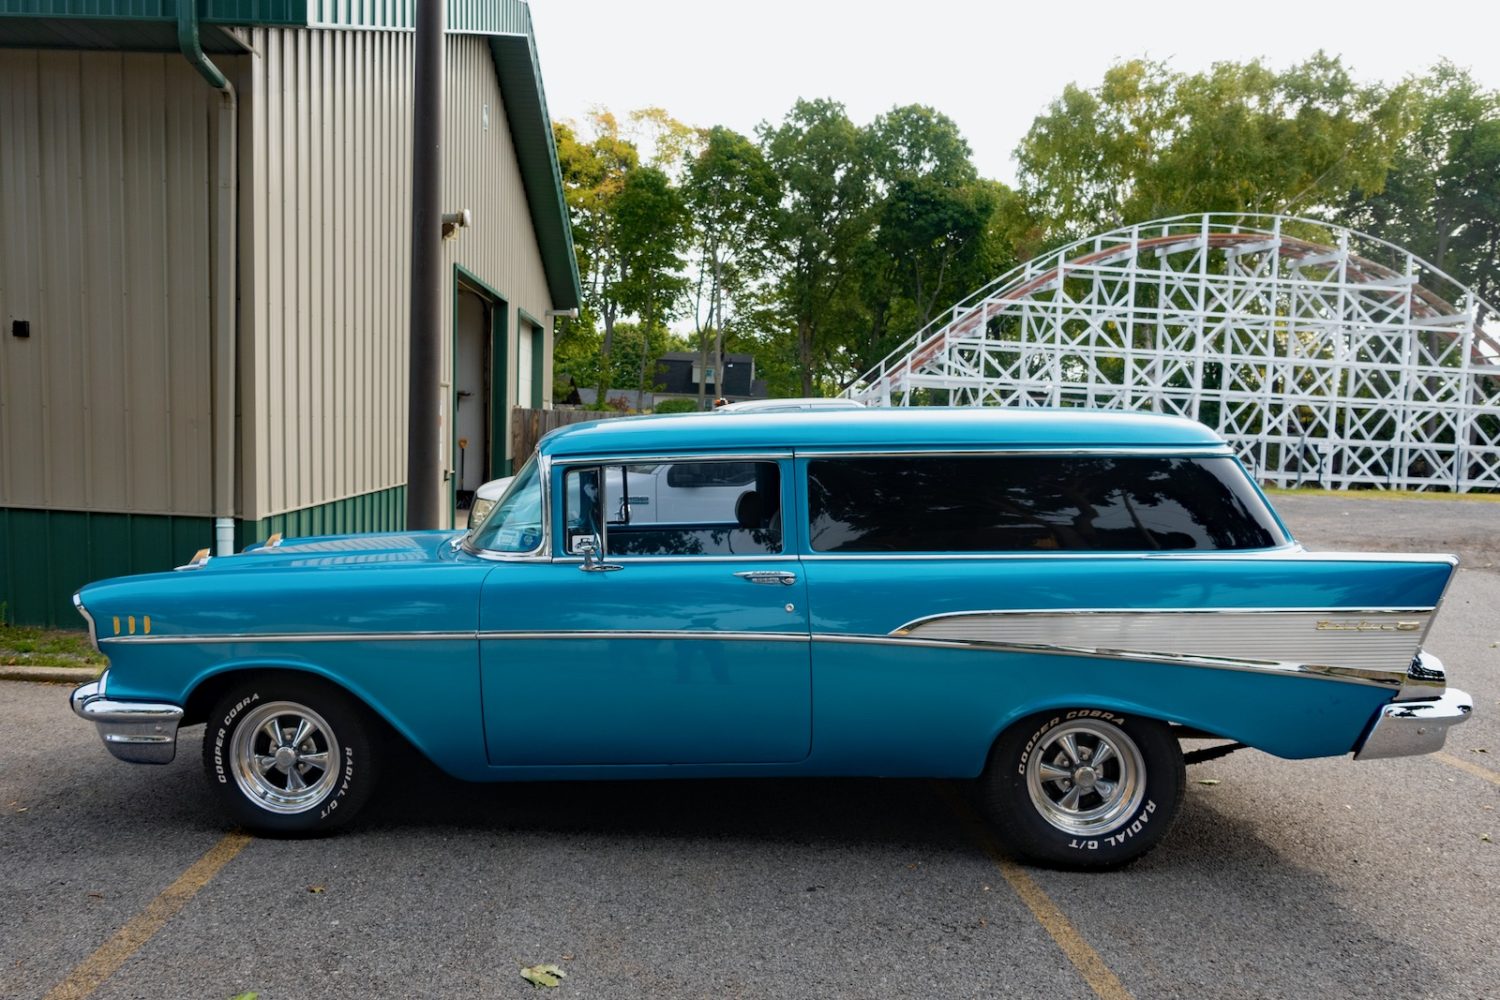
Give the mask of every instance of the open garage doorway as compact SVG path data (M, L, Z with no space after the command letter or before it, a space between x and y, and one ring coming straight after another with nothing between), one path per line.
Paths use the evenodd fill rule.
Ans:
M454 446L453 463L456 507L461 511L471 506L474 491L486 481L506 474L504 421L508 406L506 395L506 305L503 299L460 268L455 279L454 314L454 399L453 410Z

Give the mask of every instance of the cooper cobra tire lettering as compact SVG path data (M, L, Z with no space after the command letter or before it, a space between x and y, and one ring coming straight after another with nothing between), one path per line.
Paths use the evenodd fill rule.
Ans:
M1121 867L1145 854L1166 836L1179 810L1186 784L1181 748L1165 723L1083 705L1050 711L1019 720L997 738L978 784L979 802L1010 853L1036 863L1064 868L1097 870ZM1135 790L1108 801L1097 791L1092 798L1075 798L1066 808L1058 809L1063 790L1075 787L1054 771L1042 779L1034 758L1043 752L1049 765L1075 769L1078 788L1092 789L1095 782L1120 782L1125 776L1125 762L1092 764L1092 753L1099 749L1098 737L1112 741L1117 751L1129 754Z
M255 693L239 702L225 715L213 741L213 763L214 775L219 783L227 784L228 780L223 759L223 749L225 740L235 718L242 712L244 708L260 699L260 695Z

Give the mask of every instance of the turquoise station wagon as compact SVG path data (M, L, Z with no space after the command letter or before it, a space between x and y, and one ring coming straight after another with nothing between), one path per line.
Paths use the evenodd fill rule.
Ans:
M468 530L287 539L160 573L92 583L75 598L111 665L102 680L77 689L71 703L122 761L172 761L179 727L204 722L203 765L234 821L263 832L319 832L350 821L371 792L384 754L408 743L452 775L474 781L749 776L917 776L971 779L996 828L1017 855L1048 864L1100 869L1132 861L1166 835L1184 794L1183 738L1224 740L1189 759L1248 746L1288 759L1354 754L1355 760L1432 752L1473 707L1422 645L1456 565L1450 555L1312 554L1294 542L1225 443L1197 422L1165 417L1070 410L930 409L650 416L577 425L549 434L491 513ZM684 502L660 505L662 483Z

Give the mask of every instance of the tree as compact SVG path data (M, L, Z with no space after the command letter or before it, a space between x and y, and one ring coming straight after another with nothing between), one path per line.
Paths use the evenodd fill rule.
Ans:
M1208 72L1189 75L1173 72L1165 64L1138 60L1111 66L1097 90L1084 90L1072 85L1034 123L1017 150L1023 192L1044 219L1056 242L1121 225L1177 214L1208 211L1309 213L1342 203L1351 189L1378 191L1407 124L1407 89L1357 86L1339 60L1320 53L1280 74L1258 62L1215 64Z
M620 308L639 317L643 345L672 313L688 282L681 274L684 262L679 253L687 238L689 218L685 200L663 171L653 167L638 167L627 173L612 208L612 243L617 249L619 276L612 293ZM642 394L647 390L651 363L656 359L644 348L639 358L638 387Z
M1410 81L1411 128L1396 149L1392 169L1381 185L1352 192L1337 215L1338 221L1410 250L1474 289L1492 305L1500 294L1500 93L1483 91L1467 72L1444 61L1422 78Z
M970 147L951 119L927 106L900 106L877 118L866 134L879 202L874 209L875 237L866 248L861 290L871 316L863 335L851 346L857 370L867 370L903 338L927 325L937 309L992 277L988 232L1004 186L980 179L972 163Z
M759 149L746 137L720 126L708 131L702 149L687 167L684 191L693 221L697 277L692 287L692 310L702 368L722 373L725 332L731 315L756 300L768 269L768 255L776 224L781 185ZM713 334L714 351L709 355L709 333ZM700 383L700 407L705 387Z
M825 98L816 101L798 100L779 126L762 125L758 131L766 158L781 179L784 192L774 247L779 271L779 295L795 331L802 394L812 396L817 375L827 370L862 319L854 287L861 245L871 231L870 207L874 195L864 133L849 119L842 104Z
M614 287L621 277L621 249L615 217L616 203L625 186L626 176L637 167L639 158L635 147L622 137L615 116L600 110L590 116L589 123L596 135L590 142L581 141L570 123L555 123L554 130L565 197L568 204L584 294L583 326L591 326L599 320L603 325L598 374L598 398L602 401L609 385L615 324L620 316L620 302Z

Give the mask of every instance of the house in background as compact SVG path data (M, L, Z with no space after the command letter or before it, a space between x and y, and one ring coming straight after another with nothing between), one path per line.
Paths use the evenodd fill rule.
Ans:
M236 549L276 531L299 535L403 527L406 465L413 39L412 1L355 5L312 0L131 0L11 0L0 9L0 597L9 621L77 626L69 595L86 580L182 564L199 548ZM454 491L509 473L510 407L551 405L551 314L579 304L579 282L529 11L522 0L451 0L448 13L443 210L469 210L473 222L444 243L451 290L446 296L448 405L433 418L451 449Z
M656 363L653 387L643 393L635 388L612 388L605 394L608 401L622 401L632 410L648 410L669 399L689 399L695 402L699 399L699 386L702 381L706 403L710 405L718 398L725 398L732 402L767 397L766 381L756 379L754 357L748 354L729 353L723 354L724 374L722 388L718 383L711 363L705 370L698 352L666 352ZM579 400L584 405L593 405L598 397L597 389L574 386Z

